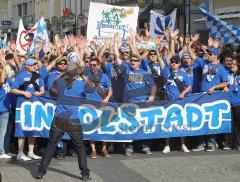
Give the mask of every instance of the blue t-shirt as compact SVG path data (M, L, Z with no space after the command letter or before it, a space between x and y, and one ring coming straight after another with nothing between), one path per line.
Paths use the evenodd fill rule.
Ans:
M240 74L238 74L231 72L228 68L227 72L228 70L228 83L229 83L228 87L231 92L234 92L239 91L240 93Z
M191 93L199 93L200 91L200 86L202 70L201 65L199 65L196 61L189 67L187 66L182 62L179 69L181 71L183 71L187 73L189 77L192 84L192 89ZM181 58L181 56L180 58L179 53L174 54L179 57L180 60Z
M103 72L110 78L111 78L111 74L113 67L113 63L112 62L108 62L105 66L104 68L103 66Z
M90 71L89 70L87 77L88 75L88 79L96 84L96 86L99 86L103 92L107 93L110 87L112 86L110 80L108 76L101 71L99 71L97 75L96 75ZM91 90L85 89L85 97L88 99L98 101L102 101L104 98L101 97L95 89L93 90Z
M12 78L8 78L4 81L6 82L0 86L0 113L7 112L10 110L11 106L11 98L13 98L11 93L10 92L11 86L13 82L13 79Z
M125 67L124 78L124 87L125 85L124 94L124 101L127 102L137 103L138 102L142 102L146 101L150 94L152 88L154 84L152 79L151 74L144 70L140 68L135 70L131 69L131 66L128 64L123 64L121 65Z
M17 76L12 86L13 89L19 89L19 87L27 81L31 81L30 80L32 76L32 73L25 71L21 71ZM32 84L28 85L28 86L25 91L27 91L31 93L32 94L36 93L35 92L35 90L33 84ZM35 81L39 86L40 88L44 87L44 82L42 77L40 77Z
M43 79L44 79L48 76L48 72L46 66L47 65L42 65L40 69L39 68L38 72Z
M49 97L50 97L49 91L51 87L54 82L62 72L61 72L57 70L54 70L50 72L49 71L48 75L45 80L45 95Z
M89 72L90 72L90 68L88 67L84 67L83 74L87 76L88 76Z
M155 75L156 76L160 76L161 72L160 66L158 62L154 63L147 59L142 59L141 64L141 68L146 71L150 73L151 74Z
M163 76L167 79L166 86L166 90L168 94L169 95L171 100L174 100L178 99L179 94L189 86L193 85L192 84L192 80L188 75L186 72L182 71L173 72L167 67L165 65L162 71ZM183 86L181 91L180 89L179 91L176 80L180 80L178 81L182 83Z
M54 87L57 91L57 96L56 98L57 100L55 112L55 117L58 117L64 119L71 120L77 122L79 122L78 112L79 108L80 99L83 98L83 93L85 85L85 83L81 77L77 78L79 79L74 80L72 84L68 87L66 81L65 82L64 78L59 78L53 83L52 87Z
M206 92L212 87L224 82L228 82L228 74L224 66L220 63L215 64L211 64L210 62L199 57L196 57L195 62L196 60L196 64L200 65L202 69L202 74L201 87L200 85L201 92Z

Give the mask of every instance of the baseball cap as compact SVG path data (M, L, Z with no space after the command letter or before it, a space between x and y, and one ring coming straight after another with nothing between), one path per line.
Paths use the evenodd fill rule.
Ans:
M207 49L207 52L210 52L218 56L221 54L220 50L218 48L212 47L213 48Z
M37 61L36 60L32 58L28 58L25 62L25 64L31 66L37 63Z
M149 55L151 53L156 53L157 55L157 53L156 49L150 49L149 51Z
M186 50L183 54L183 58L185 56L191 57L189 52L187 51Z

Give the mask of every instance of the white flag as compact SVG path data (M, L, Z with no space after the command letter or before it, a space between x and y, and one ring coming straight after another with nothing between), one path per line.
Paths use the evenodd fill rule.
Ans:
M36 23L34 26L31 30L25 30L25 28L24 28L22 20L20 19L18 31L16 43L16 50L18 50L21 55L23 55L27 53L29 49L30 45L31 45L34 38L34 35L36 31Z

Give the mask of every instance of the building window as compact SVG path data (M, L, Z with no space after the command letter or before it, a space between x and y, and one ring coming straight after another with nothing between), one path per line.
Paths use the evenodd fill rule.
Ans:
M20 4L17 5L18 12L18 16L22 16L22 5Z
M23 3L23 4L22 8L23 12L22 11L23 15L27 15L28 14L27 9L27 3Z

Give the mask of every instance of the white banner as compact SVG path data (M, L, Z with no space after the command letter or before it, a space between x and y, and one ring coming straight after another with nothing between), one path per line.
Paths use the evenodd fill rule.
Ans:
M119 32L119 34L122 40L126 39L129 35L128 31L130 27L135 31L137 26L138 19L138 15L139 7L133 7L115 6L99 3L90 2L87 31L87 36L88 40L99 39L97 40L103 43L106 38L113 38L115 32Z
M176 15L177 9L175 8L172 12L172 13L166 16L165 16L153 11L149 12L151 13L150 24L150 29L151 37L154 38L159 35L164 35L166 28L168 28L173 32L175 28Z

